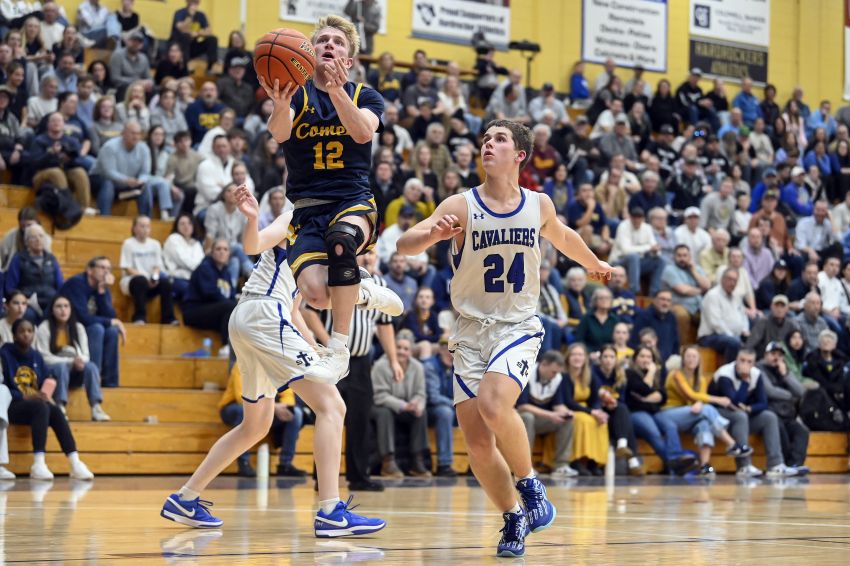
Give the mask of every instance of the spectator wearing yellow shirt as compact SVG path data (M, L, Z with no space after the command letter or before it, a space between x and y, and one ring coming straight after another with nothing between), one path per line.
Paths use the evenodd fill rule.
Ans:
M388 227L396 224L401 208L406 205L413 207L420 220L429 217L437 207L434 198L434 190L429 187L426 188L418 178L413 177L407 180L404 186L402 195L389 202L384 215L384 225Z
M745 444L739 446L726 429L730 422L720 415L714 405L728 408L732 401L727 397L718 397L707 393L710 380L703 377L700 372L701 358L698 346L691 345L684 348L681 358L674 356L667 361L668 376L666 382L667 401L662 410L663 417L675 423L678 431L688 431L694 434L695 441L699 448L699 457L700 469L696 472L699 477L712 478L717 474L709 462L715 436L727 445L727 455L741 457L752 454L752 448Z
M613 332L613 346L616 352L617 363L621 365L630 361L634 354L634 350L627 345L630 339L630 332L629 325L623 322L620 322L615 325Z

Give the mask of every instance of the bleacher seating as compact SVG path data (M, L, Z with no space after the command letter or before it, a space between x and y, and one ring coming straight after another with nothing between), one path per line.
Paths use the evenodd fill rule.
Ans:
M90 422L90 412L83 390L71 391L68 412L77 444L94 474L191 474L214 442L228 429L221 423L217 407L220 391L202 389L210 383L223 388L227 378L228 360L217 358L189 358L180 355L200 348L204 338L212 338L214 353L221 345L216 333L152 323L144 326L127 325L128 339L120 350L121 388L104 390L104 405L114 420L108 423ZM67 278L81 271L93 255L106 255L112 260L116 283L112 290L116 308L122 320L129 321L130 300L119 292L117 281L120 277L119 259L121 242L129 236L132 220L130 216L84 217L79 224L67 231L55 230L46 217L41 221L54 240L53 249ZM812 433L807 464L816 472L847 472L848 437L839 433ZM31 188L0 185L0 228L4 231L16 225L17 209L34 201ZM9 434L10 470L26 475L32 462L29 427L11 426ZM313 428L306 425L299 439L293 464L302 469L312 468ZM62 456L54 436L49 434L47 464L56 473L67 473L67 460ZM455 429L455 469L464 470L468 464L463 435ZM734 462L718 447L711 463L721 472L734 472ZM639 448L649 471L660 472L661 462L642 440ZM152 224L152 236L163 243L171 229L171 223L154 220ZM717 354L704 347L701 351L704 372L712 371L718 366ZM764 456L760 440L753 438L755 465L764 465ZM538 440L534 452L534 462L544 461L543 440ZM157 303L150 306L149 314L158 317ZM435 453L436 441L431 430L431 447ZM236 472L235 464L226 471ZM693 449L689 439L684 446Z

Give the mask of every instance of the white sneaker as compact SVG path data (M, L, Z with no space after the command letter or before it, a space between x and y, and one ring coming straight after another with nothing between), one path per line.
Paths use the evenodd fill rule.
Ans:
M579 475L578 471L572 468L568 465L564 465L556 468L551 474L551 478L558 478L575 477Z
M398 295L389 288L378 285L372 278L367 279L361 279L360 288L366 295L367 299L365 303L361 304L361 308L378 310L390 316L398 316L402 314L404 310L404 304Z
M54 475L44 463L35 463L31 466L30 473L30 479L33 480L50 481L54 479Z
M763 475L763 472L759 469L751 464L750 464L736 471L736 476L740 478L746 478L759 477Z
M766 474L768 478L780 478L787 477L796 476L798 472L795 468L789 467L783 464L780 464L769 469Z
M69 476L71 479L84 480L86 481L94 479L94 475L81 460L76 464L71 464L71 470Z
M97 422L101 422L110 421L111 417L103 410L102 405L98 403L92 407L92 420Z
M0 466L0 480L12 480L16 479L16 475L12 471L8 470L5 466Z
M230 346L228 345L223 345L218 351L218 357L221 358L229 358L230 354Z
M305 372L305 379L315 382L334 385L348 374L350 354L348 348L324 348L321 353L317 361L307 368Z
M98 215L99 214L99 210L94 208L88 207L84 209L84 215L89 217Z

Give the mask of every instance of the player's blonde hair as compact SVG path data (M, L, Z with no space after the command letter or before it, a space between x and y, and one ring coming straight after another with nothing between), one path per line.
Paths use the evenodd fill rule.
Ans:
M354 57L360 50L360 40L359 35L353 23L347 19L336 15L328 15L319 19L314 29L311 41L315 44L316 39L322 29L329 28L333 28L342 32L345 36L349 44L349 57Z

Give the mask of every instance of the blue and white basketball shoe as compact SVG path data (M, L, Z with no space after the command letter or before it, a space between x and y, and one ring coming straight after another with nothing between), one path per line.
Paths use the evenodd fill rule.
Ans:
M527 515L527 519L530 532L537 533L550 527L555 520L557 513L555 506L548 500L546 488L538 478L534 477L520 480L516 485L522 499Z
M181 524L195 528L215 528L219 527L223 524L222 520L211 515L208 508L212 506L211 502L203 500L199 498L188 501L181 499L177 493L174 493L169 496L164 504L160 513L162 517Z
M331 538L372 534L385 528L386 524L384 520L365 517L351 512L356 506L349 507L354 496L350 496L346 502L339 501L332 512L327 514L321 509L317 512L314 523L315 536L319 538Z
M501 530L502 536L499 542L497 550L497 556L504 557L520 557L524 556L525 550L525 538L529 532L526 512L521 509L519 513L513 513L509 512L503 513L503 517L505 524Z

